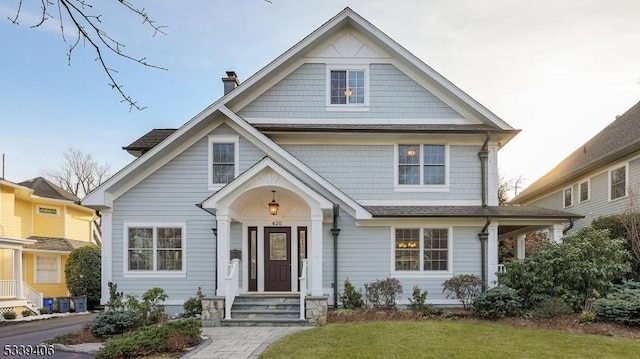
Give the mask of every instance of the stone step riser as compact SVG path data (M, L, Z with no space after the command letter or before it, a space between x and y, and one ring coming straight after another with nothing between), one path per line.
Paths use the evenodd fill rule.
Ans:
M259 311L279 311L288 310L292 311L299 310L300 306L298 305L287 305L281 304L273 305L257 304L253 303L251 304L247 304L241 303L243 304L234 303L232 307L232 312L238 310L243 310L250 311L248 310Z
M256 303L279 304L284 304L299 305L299 298L293 298L287 297L283 298L263 297L237 297L234 299L234 303Z
M232 312L232 318L237 319L266 319L299 319L299 312L275 313L260 313L252 312L254 313L248 312Z

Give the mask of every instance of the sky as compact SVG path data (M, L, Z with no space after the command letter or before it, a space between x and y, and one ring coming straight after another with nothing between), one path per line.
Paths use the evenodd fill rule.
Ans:
M42 175L44 170L61 167L64 151L75 147L117 171L135 158L121 149L153 128L178 128L222 95L221 79L227 70L234 70L243 81L348 6L520 132L499 151L499 170L505 179L523 178L523 187L530 184L640 100L640 0L559 0L537 1L494 0L325 0L321 1L279 0L186 0L182 1L130 0L135 6L145 9L157 25L165 26L166 35L154 35L153 30L115 1L95 0L90 13L101 16L102 25L109 35L125 45L125 52L168 70L157 70L111 56L105 56L125 91L146 110L131 110L110 86L90 47L80 45L67 60L67 49L76 37L66 25L63 39L56 10L49 13L55 17L36 29L30 26L38 22L40 1L25 0L16 26L6 18L15 16L19 0L7 0L0 2L0 153L5 153L4 178L16 182Z

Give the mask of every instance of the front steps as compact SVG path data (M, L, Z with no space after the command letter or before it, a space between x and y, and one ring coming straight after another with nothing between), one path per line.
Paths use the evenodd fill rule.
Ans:
M300 302L298 293L290 293L274 294L260 293L258 294L238 295L235 299L231 311L231 315L232 319L225 319L221 321L221 325L229 327L234 326L308 326L307 320L300 320Z

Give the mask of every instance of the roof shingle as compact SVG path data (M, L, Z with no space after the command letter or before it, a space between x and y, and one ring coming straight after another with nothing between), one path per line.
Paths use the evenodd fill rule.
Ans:
M42 197L55 199L62 200L66 200L71 201L75 203L79 203L80 199L71 193L66 191L58 186L52 183L46 179L42 177L36 177L36 178L24 181L18 184L22 186L30 188L34 190L34 195Z

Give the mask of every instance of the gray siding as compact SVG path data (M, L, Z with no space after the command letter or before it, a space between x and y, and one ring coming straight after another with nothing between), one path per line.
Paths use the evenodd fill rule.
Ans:
M397 119L406 118L424 118L459 119L463 117L391 64L370 64L369 77L370 85L369 111L363 112L326 111L326 89L327 73L325 64L304 64L242 109L239 113L243 118L389 118Z
M573 191L573 205L563 209L563 194L565 187L551 194L532 202L531 204L542 207L568 211L574 213L584 215L586 218L575 221L572 231L576 231L583 227L587 226L595 219L601 216L606 215L622 213L629 208L629 198L623 198L609 202L609 186L608 179L609 173L606 171L597 174L590 178L590 196L589 200L583 202L579 202L579 184L590 177L585 177L576 182L572 185ZM638 195L638 184L640 181L640 158L629 162L629 177L627 185Z
M390 145L283 145L284 148L355 200L479 200L481 195L480 170L480 165L477 154L479 147L473 146L450 146L450 188L448 192L394 192L394 146Z
M215 294L215 284L216 247L212 230L215 226L215 217L196 206L213 193L208 190L208 140L206 136L163 166L116 200L114 204L112 237L113 259L113 281L118 284L118 289L128 294L139 295L151 287L160 286L166 291L170 300L183 300L193 296L197 288L201 287L205 295L210 296ZM176 278L140 279L123 277L123 253L124 249L123 226L124 221L133 222L186 222L186 278ZM240 172L244 171L265 155L242 137L240 143ZM241 241L241 226L233 224L231 231L231 248L239 248ZM238 135L234 131L224 125L210 133L222 135Z

